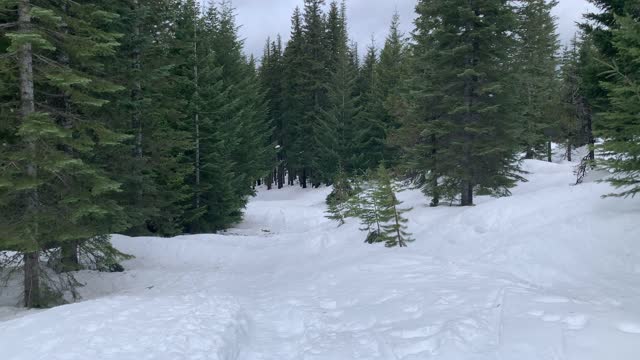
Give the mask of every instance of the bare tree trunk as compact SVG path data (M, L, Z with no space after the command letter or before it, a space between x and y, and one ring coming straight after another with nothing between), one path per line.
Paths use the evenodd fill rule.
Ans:
M547 142L547 158L548 162L552 162L552 142L550 138Z
M438 172L437 149L437 144L438 144L436 135L432 135L431 140L433 148L432 147L431 155L433 158L433 167L431 176L432 188L433 188L432 193L432 200L430 206L433 207L437 207L440 202L440 193L438 181Z
M474 135L465 130L463 137L464 144L463 147L463 159L462 163L468 173L467 178L462 181L461 196L461 206L469 206L473 205L473 193L474 183L473 185L474 171L471 156L472 148L472 144L474 140ZM475 90L478 80L476 76L465 79L464 92L464 101L467 109L463 119L464 127L476 121L477 117L473 110L474 102L476 96ZM472 51L466 60L468 67L475 68L478 63L477 54L479 50L479 43L473 39L472 44ZM480 13L474 8L474 12L478 15ZM474 25L467 25L471 27Z
M588 144L590 149L589 152L589 160L591 160L593 167L593 163L595 160L595 140L593 132L593 128L592 115L590 112L588 115L587 113L587 124Z
M394 211L396 230L396 234L399 247L408 247L402 238L402 235L400 229L401 223L399 217L398 211L396 205L394 205Z
M37 189L32 189L27 197L27 212L33 221L31 230L30 252L24 252L24 306L29 308L41 306L41 297L39 269L39 258L38 223L36 219L39 199ZM21 114L22 122L26 122L35 112L35 105L33 71L33 56L31 43L23 43L18 50L18 60L20 80L21 106ZM20 0L18 5L19 23L19 32L29 33L31 29L30 0ZM26 173L34 182L37 177L37 165L29 162L26 166ZM37 154L37 147L34 139L28 139L27 147L34 159Z
M143 154L143 149L142 145L143 141L143 127L140 104L142 93L142 88L140 78L142 64L141 63L141 51L138 44L132 51L132 65L135 78L131 95L134 106L132 117L132 125L133 129L136 133L135 138L135 143L134 154L137 160L142 160ZM138 42L140 38L140 23L137 15L136 17L134 29L134 39ZM139 0L133 0L133 6L136 13L139 9Z
M461 194L461 206L469 206L473 205L473 186L470 179L472 175L471 152L471 144L473 140L471 134L465 133L464 136L463 155L462 163L468 173L467 177L468 178L462 181ZM464 120L465 124L469 124L474 121L474 117L471 111L473 104L473 87L470 80L467 80L467 84L465 84L465 102L468 109Z
M288 184L289 186L293 186L295 183L296 174L296 170L292 168L289 168L288 171Z
M568 140L567 141L567 159L570 163L572 160L572 144L570 139Z
M61 271L65 272L70 271L76 271L80 269L78 252L79 242L77 241L66 241L61 244ZM61 126L65 129L71 131L74 125L70 117L71 108L70 97L68 93L62 93L62 99L64 108L64 112L67 116L63 115L60 120ZM58 61L68 67L70 60L69 56L63 51L61 50ZM71 146L65 146L64 148L66 155L73 156L74 151ZM62 4L62 9L65 14L68 14L68 4ZM66 35L69 32L68 27L65 25L62 30Z
M300 181L302 188L307 188L307 169L303 167L301 176Z
M473 186L470 182L466 180L462 182L461 197L461 206L472 206L473 204Z
M24 306L28 308L35 308L43 306L40 285L40 270L39 259L40 251L32 251L24 254Z
M534 159L535 155L534 151L532 149L528 148L526 151L525 155L525 159L531 160L529 159Z
M79 244L77 241L64 241L61 246L61 256L62 272L76 271L80 270L79 254L78 250Z
M282 189L284 186L285 171L284 159L281 159L277 172L277 183L278 189Z
M201 160L200 137L200 128L199 105L199 79L198 56L198 47L197 40L198 42L197 13L194 22L194 77L195 89L194 100L196 103L195 109L196 108L194 124L195 130L195 184L196 188L195 205L196 209L200 209L201 197Z

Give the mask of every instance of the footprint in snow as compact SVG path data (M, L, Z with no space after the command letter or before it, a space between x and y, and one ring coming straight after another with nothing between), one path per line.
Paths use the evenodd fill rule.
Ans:
M559 296L542 296L544 297L539 297L535 299L536 302L543 303L567 303L571 301L568 298Z
M552 314L548 314L543 316L542 315L542 320L546 322L556 322L561 320L563 318L559 315Z
M563 321L567 326L568 329L573 330L580 330L584 328L587 324L589 320L589 316L582 314L573 314L575 315L567 316Z
M392 336L404 339L425 338L430 337L438 333L442 330L442 326L438 325L434 325L432 326L428 326L412 330L407 330L395 331L391 332Z
M584 328L587 324L589 320L588 316L584 314L574 314L564 317L560 315L554 314L547 314L542 310L533 310L528 312L529 315L539 318L543 321L548 322L558 322L560 321L566 324L568 330L580 330Z
M635 323L625 322L626 323L621 323L617 325L618 330L619 330L626 333L633 334L640 334L640 324Z
M320 303L320 307L324 310L335 310L337 307L337 303L338 302L329 300L330 301L323 301Z

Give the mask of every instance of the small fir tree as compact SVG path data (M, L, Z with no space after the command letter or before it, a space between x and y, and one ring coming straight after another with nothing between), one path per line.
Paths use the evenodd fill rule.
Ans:
M339 227L345 223L345 218L349 216L350 208L349 200L356 195L358 187L354 186L349 179L342 166L340 166L333 182L333 190L327 197L326 202L328 206L327 215L326 217L332 220L339 222Z
M412 209L401 209L399 206L403 203L397 199L396 194L397 190L387 169L381 164L367 184L363 191L358 192L348 203L349 207L348 215L359 217L362 226L361 230L368 232L365 242L371 244L384 242L386 247L406 247L408 243L414 241L407 229L407 219L402 215Z

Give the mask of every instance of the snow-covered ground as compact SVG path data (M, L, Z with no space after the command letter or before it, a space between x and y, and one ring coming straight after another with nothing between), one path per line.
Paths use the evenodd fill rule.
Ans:
M406 191L399 195L413 210L409 213L411 230L417 240L406 249L392 249L364 244L355 219L340 228L324 217L324 199L329 189L262 191L249 205L245 222L224 235L185 236L171 239L113 237L117 247L137 257L124 264L128 271L118 274L80 272L85 301L44 311L23 311L10 307L0 307L0 360L62 359L100 359L339 360L359 359L402 360L425 359L460 360L640 360L640 199L600 199L612 189L606 184L590 182L574 187L573 164L526 161L529 182L521 184L508 199L480 198L476 207L425 207L428 202L418 191ZM16 297L4 297L3 303L16 304Z

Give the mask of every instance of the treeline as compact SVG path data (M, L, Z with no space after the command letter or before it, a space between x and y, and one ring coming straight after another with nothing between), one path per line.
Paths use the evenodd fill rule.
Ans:
M612 184L625 188L618 195L632 195L638 192L638 127L637 112L638 100L637 61L638 5L632 1L593 1L603 13L587 14L583 29L569 46L561 48L555 19L551 13L558 1L552 0L507 1L420 0L416 6L415 29L409 37L399 31L399 17L395 15L382 50L371 45L363 57L358 56L358 46L350 41L345 3L332 2L327 8L324 0L304 0L304 7L296 9L292 17L291 38L285 47L279 39L267 42L260 72L269 102L269 117L275 129L272 140L278 144L277 166L266 180L268 188L299 182L302 187L333 183L342 170L352 177L374 169L381 163L392 168L397 176L413 180L430 198L435 207L443 200L472 206L475 194L503 196L519 181L524 181L520 164L523 159L552 160L552 143L562 144L565 157L571 160L576 147L588 146L589 152L578 169L580 182L587 169L599 166L613 170Z
M398 125L393 115L399 86L407 73L408 50L403 35L398 31L399 19L394 17L390 35L380 55L372 44L361 60L358 54L358 46L349 40L345 3L332 2L327 12L323 12L324 0L304 1L304 9L296 8L293 15L290 41L283 47L281 40L267 41L260 71L260 76L269 100L269 117L274 125L273 141L278 145L278 166L267 180L267 185L276 184L279 189L286 184L293 185L297 179L302 187L330 184L341 167L351 173L374 168L384 159L392 161L397 153L386 144L387 134Z
M106 234L116 233L169 236L183 233L214 232L239 221L256 181L270 171L275 153L269 139L271 126L267 114L267 104L253 60L244 56L230 2L203 9L196 0L115 0L93 1L1 0L0 11L0 250L8 250L0 270L24 265L24 304L29 307L45 306L61 296L51 269L62 273L85 266L106 270L118 270L117 261L124 256L110 246Z
M418 184L436 205L443 199L460 201L461 205L472 205L474 193L505 195L516 182L522 180L519 164L522 157L551 159L551 141L580 146L593 142L591 127L581 124L591 116L570 114L574 99L563 99L564 78L578 59L567 52L566 66L560 72L561 59L556 25L550 11L557 3L541 0L514 2L500 0L479 2L419 1L416 8L418 15L411 38L400 32L398 14L394 15L382 50L370 45L361 60L358 54L358 46L349 40L346 4L330 3L326 14L323 0L305 0L303 10L296 9L292 18L291 39L284 48L279 39L267 43L260 73L269 101L269 116L275 128L273 139L278 145L278 166L266 182L281 187L298 179L302 187L330 184L341 170L353 176L375 168L381 163Z

